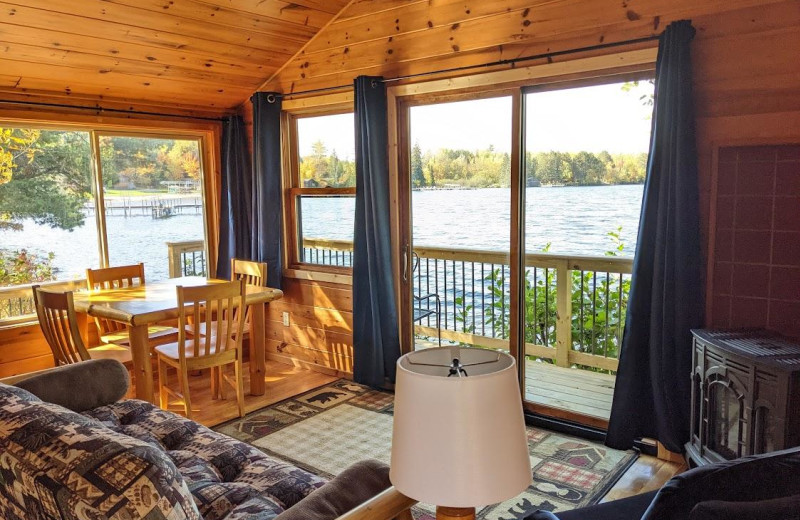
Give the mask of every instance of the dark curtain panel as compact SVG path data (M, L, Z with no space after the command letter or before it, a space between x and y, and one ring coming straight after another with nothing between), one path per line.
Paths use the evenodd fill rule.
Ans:
M283 224L281 200L282 196L281 173L281 140L280 127L281 99L277 93L256 92L251 99L253 106L253 168L252 199L253 221L250 259L256 261L268 263L268 286L276 288L281 288L282 258L282 242Z
M356 195L353 267L354 347L354 381L376 387L382 387L395 380L395 364L400 354L399 336L391 258L389 177L388 166L388 129L386 87L381 78L361 76L355 79Z
M241 116L233 116L225 119L223 123L221 150L221 197L219 241L216 277L224 279L230 279L230 259L235 258L249 258L251 251L251 223L252 209L251 200L252 176L250 159L248 156L246 135L244 122Z
M704 263L700 243L697 159L693 110L690 47L695 31L689 21L679 21L667 27L660 39L656 69L655 98L650 149L629 303L607 440L607 445L616 448L630 448L637 437L655 438L671 451L682 452L689 435L691 352L692 339L690 329L702 326L704 319Z

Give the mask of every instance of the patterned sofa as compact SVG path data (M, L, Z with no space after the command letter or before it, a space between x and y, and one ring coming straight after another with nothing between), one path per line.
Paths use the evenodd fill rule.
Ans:
M325 480L301 469L269 457L254 447L213 431L197 423L138 400L118 400L116 394L105 404L77 412L39 398L22 388L0 384L0 517L4 520L101 520L181 520L185 519L226 520L267 520L298 517L284 512L325 484ZM40 387L51 393L57 385L45 381ZM73 388L71 392L84 393L88 390ZM371 493L389 485L387 481Z

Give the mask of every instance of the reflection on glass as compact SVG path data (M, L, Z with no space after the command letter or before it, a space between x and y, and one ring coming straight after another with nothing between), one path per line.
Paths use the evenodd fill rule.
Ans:
M298 136L299 170L301 187L310 188L336 188L355 187L355 164L354 160L355 150L354 117L352 113L303 118L297 120Z
M300 196L297 200L299 258L301 262L313 264L348 267L352 267L352 259L354 226L355 196L331 196L327 197L307 196Z
M727 459L734 459L740 456L739 449L739 442L741 434L741 415L742 409L741 404L733 390L722 383L710 383L709 388L710 406L708 419L709 429L709 441L708 445L710 449Z
M510 330L510 271L508 258L510 237L510 167L512 107L511 97L504 97L416 106L410 109L410 180L412 188L413 266L410 278L413 291L415 342L417 349L438 345L440 336L443 344L464 343L484 347L507 347Z
M21 128L0 128L0 286L82 278L87 267L99 267L99 258L92 186L92 176L89 134L85 132L70 132ZM7 317L7 310L0 310L0 318Z
M147 281L163 280L171 276L206 275L205 242L202 188L202 168L198 141L139 137L101 136L100 147L110 265L124 265L144 262Z

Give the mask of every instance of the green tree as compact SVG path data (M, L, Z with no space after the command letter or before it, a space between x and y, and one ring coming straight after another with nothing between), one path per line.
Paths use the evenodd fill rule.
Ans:
M84 132L36 131L12 129L9 138L0 143L0 157L12 157L11 167L2 169L3 181L0 185L0 227L21 229L24 219L30 219L39 224L70 230L82 225L84 221L83 207L91 193L91 168L88 135ZM0 133L8 136L8 129L0 129Z
M573 178L572 179L573 183L581 185L592 185L601 183L604 179L606 167L604 163L595 155L585 151L581 151L573 156L571 162Z
M426 186L426 180L423 169L422 162L422 154L421 149L418 143L415 143L412 149L411 158L411 178L413 187L422 187Z

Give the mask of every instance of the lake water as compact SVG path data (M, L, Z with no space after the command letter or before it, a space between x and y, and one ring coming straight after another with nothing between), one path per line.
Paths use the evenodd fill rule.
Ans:
M635 248L642 193L642 185L623 186L528 188L526 192L527 228L526 250L539 253L549 242L551 253L587 255L602 255L614 246L606 234L621 226L624 254L632 256ZM505 251L509 249L510 223L510 190L498 188L469 190L414 191L412 196L413 206L414 240L415 245ZM107 216L111 263L116 265L141 261L145 263L149 281L167 278L168 269L166 241L200 240L203 235L203 220L199 213L156 220L149 216ZM82 277L87 266L99 265L94 218L88 217L84 226L71 232L25 222L24 232L0 231L0 247L6 249L24 249L41 254L53 252L60 279ZM309 199L303 202L303 230L306 237L352 240L354 199Z

